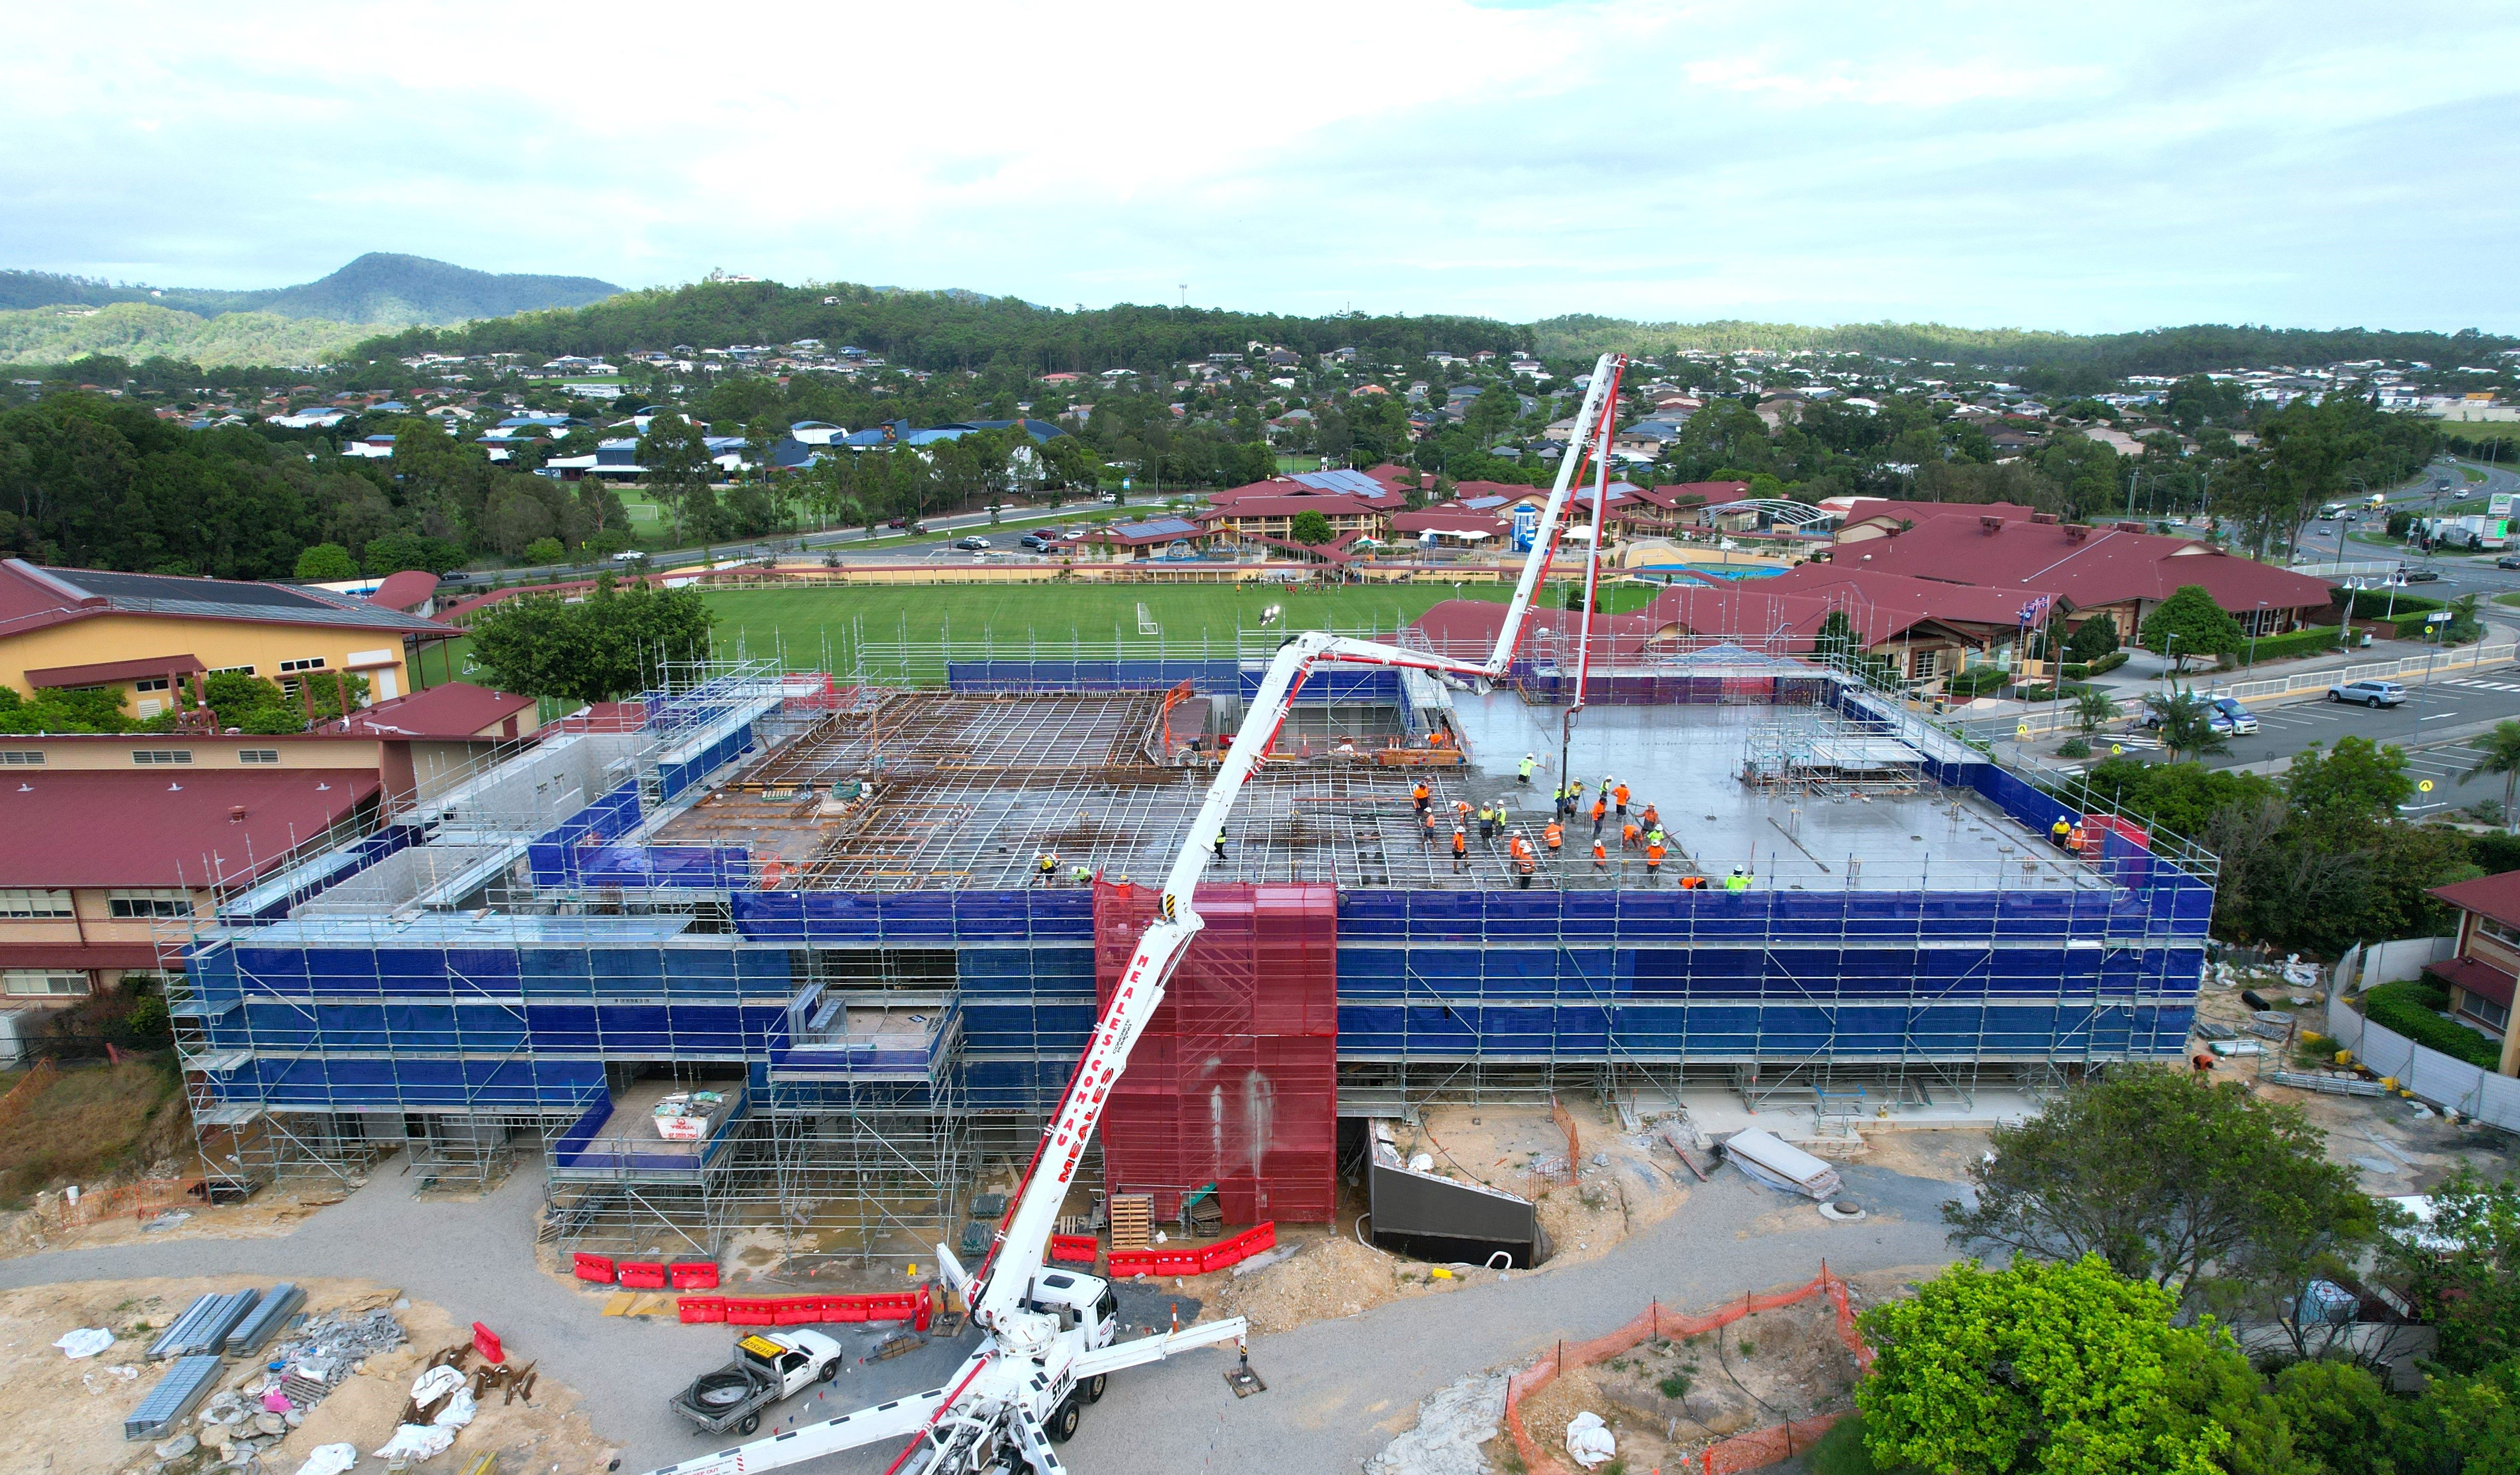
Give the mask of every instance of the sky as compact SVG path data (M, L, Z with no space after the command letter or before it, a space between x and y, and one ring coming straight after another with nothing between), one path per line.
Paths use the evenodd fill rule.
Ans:
M1472 4L1458 0L1279 0L1269 5L759 5L28 7L0 57L0 264L168 286L258 289L313 280L367 250L405 251L487 270L596 276L630 287L687 283L716 268L778 279L974 290L1058 306L1170 301L1255 311L1468 313L1520 321L1576 312L1653 321L1912 321L2097 332L2199 322L2520 332L2520 5L2175 2L2168 4Z

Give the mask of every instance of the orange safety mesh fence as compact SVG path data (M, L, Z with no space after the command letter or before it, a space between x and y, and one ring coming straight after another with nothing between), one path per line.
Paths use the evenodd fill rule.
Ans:
M1816 1279L1799 1289L1763 1296L1746 1296L1711 1313L1689 1316L1664 1311L1656 1304L1614 1331L1583 1342L1559 1344L1532 1366L1512 1375L1508 1382L1505 1422L1517 1453L1534 1475L1570 1475L1565 1466L1544 1452L1520 1418L1520 1403L1552 1382L1562 1368L1584 1366L1624 1352L1651 1338L1686 1338L1717 1329L1753 1313L1798 1304L1820 1294L1830 1298L1840 1338L1856 1361L1860 1374L1869 1372L1873 1354L1857 1331L1847 1282L1823 1267ZM1703 1450L1684 1466L1705 1475L1721 1475L1763 1468L1808 1450L1844 1413L1792 1421L1732 1436Z
M74 1204L65 1199L59 1206L58 1223L64 1227L91 1224L125 1214L144 1215L166 1209L193 1197L203 1181L198 1177L144 1180L120 1186L83 1191Z
M48 1058L39 1061L19 1083L0 1097L0 1127L11 1123L30 1107L34 1099L44 1092L59 1073L53 1061Z
M1567 1151L1567 1181L1570 1185L1576 1183L1579 1175L1581 1149L1579 1133L1575 1122L1552 1093L1551 1102L1552 1120L1565 1137Z

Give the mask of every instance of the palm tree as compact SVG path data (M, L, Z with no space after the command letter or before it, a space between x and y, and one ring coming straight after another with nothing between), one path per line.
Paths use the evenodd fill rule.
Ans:
M2515 788L2520 788L2520 720L2504 720L2470 745L2481 757L2468 771L2460 775L2457 782L2463 785L2481 775L2492 774L2505 778L2503 813L2506 831L2520 827L2520 818L2513 815Z
M2183 756L2192 757L2228 751L2228 743L2226 736L2215 731L2212 724L2213 708L2203 699L2190 693L2182 693L2158 705L2159 734L2172 762L2181 762Z
M2081 731L2087 735L2094 733L2118 715L2118 699L2100 688L2087 687L2077 693L2074 700L2074 713Z

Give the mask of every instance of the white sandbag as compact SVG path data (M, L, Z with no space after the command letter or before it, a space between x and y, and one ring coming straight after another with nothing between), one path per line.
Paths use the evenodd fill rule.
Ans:
M53 1344L73 1361L97 1356L109 1348L114 1340L113 1334L106 1328L78 1328L67 1333Z
M347 1443L337 1443L317 1447L297 1469L294 1475L342 1475L356 1464L355 1447Z
M451 1396L432 1420L433 1426L443 1429L461 1429L473 1420L476 1410L475 1400L469 1391L459 1391Z
M424 1407L451 1392L464 1387L467 1381L465 1374L455 1367L442 1365L425 1370L413 1383L411 1393L413 1402Z
M1603 1421L1598 1415L1587 1410L1578 1413L1567 1427L1565 1446L1569 1454L1584 1468L1590 1469L1610 1459L1615 1453L1614 1440Z
M373 1452L380 1458L419 1461L430 1458L450 1448L455 1438L454 1430L403 1423L384 1445Z

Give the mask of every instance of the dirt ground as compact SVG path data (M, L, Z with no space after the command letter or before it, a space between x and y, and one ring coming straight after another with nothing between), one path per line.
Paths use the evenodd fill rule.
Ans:
M1435 1158L1435 1171L1534 1199L1552 1246L1552 1265L1593 1259L1677 1209L1695 1180L1650 1130L1626 1135L1597 1107L1584 1102L1568 1107L1579 1134L1571 1180L1565 1136L1545 1108L1435 1105L1425 1107L1418 1127L1400 1129L1397 1144L1404 1156L1422 1151Z
M1575 1413L1588 1409L1603 1417L1632 1469L1674 1467L1715 1440L1784 1421L1849 1408L1856 1373L1854 1359L1837 1336L1832 1309L1823 1297L1758 1314L1715 1331L1685 1339L1650 1341L1593 1365L1572 1370L1522 1404L1525 1425L1544 1446L1557 1445Z
M10 1430L11 1467L56 1475L102 1475L141 1471L158 1463L152 1442L124 1441L121 1423L164 1369L143 1360L149 1342L198 1296L259 1283L239 1277L75 1282L0 1293L0 1426ZM395 1288L355 1280L319 1279L304 1282L310 1316L350 1306L394 1306L409 1339L401 1349L367 1360L263 1457L264 1469L293 1470L317 1446L338 1441L356 1445L363 1470L373 1462L369 1452L385 1443L427 1353L468 1339L471 1332L437 1306L402 1301ZM411 1469L430 1475L457 1471L485 1452L500 1452L500 1469L600 1470L611 1451L576 1409L576 1392L544 1378L530 1400L505 1406L493 1392L448 1452ZM100 1326L116 1332L115 1344L97 1357L72 1362L50 1343L74 1328ZM165 1475L181 1475L216 1462L206 1452L165 1465ZM227 1368L230 1384L261 1371L253 1363ZM39 1463L17 1463L34 1450L44 1452ZM180 1432L199 1434L201 1425L189 1416Z
M1716 1441L1754 1429L1850 1409L1857 1375L1855 1360L1838 1335L1833 1308L1824 1295L1791 1306L1753 1314L1717 1330L1686 1338L1649 1339L1597 1363L1573 1368L1520 1405L1525 1426L1543 1449L1561 1456L1565 1427L1579 1411L1591 1410L1609 1425L1626 1469L1688 1469L1696 1453ZM1857 1277L1850 1284L1850 1302L1856 1311L1905 1292L1912 1282L1937 1273L1938 1266L1898 1267ZM1512 1468L1510 1436L1503 1432L1483 1449L1493 1468ZM1688 1315L1702 1315L1713 1308L1691 1308Z
M39 1194L31 1208L0 1217L0 1259L54 1250L99 1247L158 1238L265 1238L285 1236L312 1215L342 1200L348 1190L345 1184L328 1183L279 1185L262 1190L244 1204L208 1206L193 1200L165 1213L144 1217L127 1214L109 1217L90 1224L65 1226L61 1221L61 1193L55 1189ZM174 1176L175 1165L168 1163L163 1176Z
M2520 1169L2520 1143L2498 1130L2452 1123L2438 1113L2404 1098L2336 1095L2264 1083L2259 1074L2267 1064L2326 1065L2301 1042L2323 1025L2323 999L2313 990L2289 988L2271 975L2238 975L2228 984L2210 972L2200 996L2197 1017L2240 1029L2254 1018L2240 995L2249 988L2279 1008L2294 998L2295 1034L2291 1043L2265 1040L2243 1033L2239 1038L2259 1044L2266 1053L2255 1057L2228 1057L2217 1064L2216 1077L2247 1081L2263 1098L2299 1107L2326 1136L2325 1152L2330 1161L2356 1169L2366 1191L2379 1196L2427 1193L2463 1164L2494 1181ZM2190 1055L2205 1052L2206 1042L2200 1036L2190 1040Z

